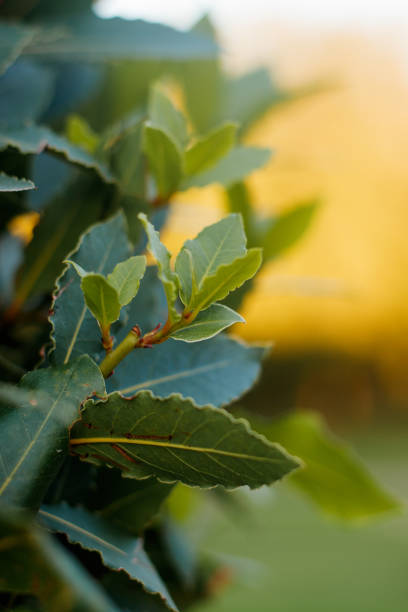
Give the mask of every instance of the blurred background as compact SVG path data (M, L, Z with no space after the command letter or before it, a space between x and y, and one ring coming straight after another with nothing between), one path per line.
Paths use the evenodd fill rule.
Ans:
M269 165L252 175L248 184L260 214L280 212L304 200L317 198L320 203L309 231L296 246L265 267L243 308L247 324L236 331L248 341L274 341L274 350L260 382L248 399L268 415L295 408L320 411L335 431L346 437L388 489L406 501L408 490L406 481L408 384L406 369L408 353L408 172L408 4L402 0L370 2L359 0L337 2L292 0L268 2L257 0L239 5L229 0L142 3L129 0L102 0L96 10L103 16L139 17L188 29L206 11L217 27L223 50L223 63L231 73L263 65L281 87L306 92L289 103L274 106L246 135L246 142L275 149ZM250 498L251 520L233 520L207 500L205 509L189 520L191 535L213 553L219 553L230 568L213 588L222 591L220 598L198 607L202 612L258 611L402 612L407 610L408 521L404 514L388 516L359 527L333 522L283 485ZM187 192L175 199L165 239L171 249L179 248L184 240L225 213L221 187ZM220 589L232 580L234 587Z

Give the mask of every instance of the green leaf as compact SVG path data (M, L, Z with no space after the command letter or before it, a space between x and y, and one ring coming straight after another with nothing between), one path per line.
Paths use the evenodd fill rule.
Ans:
M50 358L53 363L65 363L79 355L86 353L97 358L101 352L100 331L94 318L86 306L80 285L81 281L74 270L67 268L57 282L50 320L53 327L51 337L54 345L50 352ZM126 224L123 213L118 213L112 218L105 222L96 224L84 234L75 250L69 255L69 259L84 268L88 268L100 274L109 274L117 263L129 257L131 249L127 237Z
M155 179L159 197L164 200L168 199L172 193L176 191L180 182L182 175L182 156L175 142L170 135L162 129L149 122L144 124L143 141L143 149L148 159L151 171Z
M215 165L218 160L226 155L235 144L237 128L237 124L233 123L225 123L215 129L205 136L199 139L190 147L185 151L184 162L184 170L187 175L193 175L201 172Z
M36 120L42 115L49 105L52 99L54 92L54 75L52 71L42 66L20 59L17 63L10 67L4 75L0 77L0 125L22 124L25 122L31 122Z
M142 153L142 136L144 115L141 112L131 113L131 116L119 122L109 129L104 137L104 149L108 151L110 156L110 165L121 192L125 195L140 197L144 197L145 187L145 159Z
M362 463L344 443L334 437L327 429L320 415L316 413L299 412L271 422L262 421L251 416L251 422L269 439L281 443L305 462L305 468L293 474L289 482L297 487L324 511L341 519L348 520L364 519L376 514L397 509L399 505L395 499L381 488Z
M317 207L317 203L314 202L300 205L280 215L277 219L272 222L271 226L264 235L262 243L264 248L264 257L266 261L275 257L290 247L298 241L309 228Z
M119 470L113 469L99 469L97 487L98 500L103 501L95 506L99 515L106 520L135 535L140 535L145 526L152 521L159 511L162 504L172 490L174 486L161 483L152 478L140 481L124 478Z
M102 330L109 329L110 324L119 318L121 306L119 299L119 293L101 274L91 273L84 276L81 281L81 288L84 294L85 303L99 323Z
M186 120L181 112L177 110L170 100L162 90L160 84L156 84L151 88L148 106L148 115L153 125L161 129L168 134L169 134L180 150L184 149L188 139Z
M21 26L14 23L0 22L0 74L4 72L17 58L22 52L24 48L32 39L35 33L35 29Z
M77 19L73 18L63 20L63 29L57 21L55 27L43 28L36 39L25 49L25 53L50 60L67 61L105 61L110 59L123 60L127 59L150 60L158 59L175 60L189 60L213 57L217 51L217 46L206 38L197 36L188 32L181 32L165 25L150 23L140 20L126 20L118 18L108 19L101 19L89 12L89 16L81 14Z
M246 321L239 314L226 306L219 304L214 304L206 310L200 313L189 325L170 334L172 338L186 342L195 342L208 339L216 335L233 324Z
M176 273L171 270L170 263L171 255L165 246L160 240L159 234L148 220L145 214L141 213L137 216L142 223L148 238L148 250L155 259L157 263L159 277L162 282L166 296L168 307L168 313L171 324L181 318L175 307L175 303L177 299L178 289L178 277Z
M87 355L83 355L71 364L61 367L36 370L25 375L17 388L13 399L8 388L0 390L1 411L0 476L0 501L11 506L21 506L27 508L36 508L40 503L50 483L55 476L68 450L68 428L78 416L81 402L94 393L104 394L104 383L100 370Z
M225 187L242 180L254 171L265 165L269 159L271 154L270 150L261 148L240 146L232 149L229 153L220 159L216 165L193 176L185 178L179 188L183 190L193 187L203 187L210 184L219 183Z
M139 289L140 281L144 275L146 267L146 260L145 256L134 256L126 260L117 264L112 272L107 277L108 282L117 290L119 299L121 306L128 304L136 295Z
M152 351L142 350L133 351L116 369L114 373L106 382L109 391L117 390L128 397L144 389L151 389L156 396L164 398L173 393L177 393L186 398L191 398L199 405L211 404L215 406L224 406L237 399L250 389L260 375L262 360L269 350L263 347L251 347L223 335L219 335L203 343L183 343L170 339L163 343L155 346Z
M237 213L241 214L249 247L255 247L260 245L261 243L258 236L258 232L255 223L255 214L252 208L250 196L248 189L244 182L238 182L229 186L226 190L226 199L228 208L231 213Z
M186 306L192 299L193 289L198 290L208 276L212 276L221 265L229 264L246 253L246 239L240 215L232 214L220 221L205 228L199 233L195 239L186 241L176 259L175 268L180 281L181 299Z
M44 506L40 509L39 514L42 523L50 530L64 533L71 544L79 544L82 548L99 553L104 565L112 569L125 571L131 579L137 581L151 594L159 594L171 610L178 610L160 577L144 551L142 540L134 537L120 530L95 514L92 514L85 509L79 507L73 508L64 503L54 506Z
M86 120L82 117L78 115L70 115L67 120L66 129L66 135L69 141L87 151L91 154L94 154L99 144L100 138L92 129Z
M98 584L64 548L44 530L39 528L22 517L3 510L0 516L0 591L18 594L24 593L36 595L43 605L42 610L65 612L82 611L93 612L118 612L118 608L108 599Z
M133 611L152 612L164 612L168 609L162 599L153 596L147 593L136 583L128 579L124 573L116 573L111 571L103 576L101 581L103 586L111 597L123 612Z
M4 172L0 172L0 192L10 192L31 190L36 188L33 182L29 180L23 178L19 178L5 174Z
M85 167L94 169L105 182L114 182L114 178L109 170L104 163L88 153L88 151L74 145L67 139L63 136L56 134L47 127L34 125L27 125L16 127L0 128L0 150L4 150L8 147L13 147L18 149L21 153L28 154L37 154L46 149L63 155L71 162Z
M57 196L44 211L39 223L35 228L33 238L26 248L24 255L24 261L17 278L15 300L16 307L21 307L30 296L45 292L51 291L57 277L61 272L63 261L69 251L73 248L82 232L100 216L102 204L98 191L91 193L84 183L79 182Z
M229 488L245 485L254 488L274 482L297 467L299 463L281 448L250 430L247 421L235 419L222 409L208 406L199 408L190 400L184 400L177 394L164 399L155 398L149 391L142 391L129 400L114 392L104 401L86 403L81 418L71 429L71 450L85 460L98 464L105 463L121 468L127 476L142 479L152 475L167 483L179 481L192 486L209 487L219 485ZM89 423L95 428L89 430Z

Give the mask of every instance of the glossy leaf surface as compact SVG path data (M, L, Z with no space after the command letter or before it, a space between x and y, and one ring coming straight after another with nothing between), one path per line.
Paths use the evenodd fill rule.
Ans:
M126 260L117 264L111 273L107 277L108 282L118 291L119 301L122 306L128 304L136 295L139 289L140 281L145 272L146 266L146 258L143 256L134 256Z
M35 189L35 186L33 182L27 179L17 177L8 175L3 172L0 172L0 192L7 192L24 191L28 190Z
M86 274L81 281L81 287L84 294L85 303L99 323L102 329L107 330L108 326L119 318L121 305L119 299L119 292L100 274Z
M199 314L192 323L185 327L175 331L170 334L172 338L186 342L195 342L211 338L232 325L236 323L242 323L246 321L236 312L226 306L219 304L214 304L207 309Z

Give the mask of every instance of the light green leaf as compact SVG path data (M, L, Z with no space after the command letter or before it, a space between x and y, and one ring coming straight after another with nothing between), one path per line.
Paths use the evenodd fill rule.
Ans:
M186 342L195 342L208 339L216 335L233 324L246 321L239 314L226 306L219 304L214 304L206 310L200 313L189 325L170 334L172 338Z
M76 272L68 267L57 281L50 319L52 326L51 340L53 344L50 353L50 360L54 363L65 363L79 355L86 353L97 359L101 352L100 330L95 319L86 306L81 288L81 281ZM106 276L112 270L116 264L128 258L132 252L128 241L126 223L123 213L118 213L113 218L95 225L88 229L73 252L69 256L69 260L84 268Z
M14 388L14 400L9 387L0 389L1 440L0 447L0 501L11 506L19 506L27 508L37 508L50 483L55 476L68 450L68 428L78 416L81 402L94 393L104 394L104 383L100 370L87 355L83 355L71 364L61 367L36 370L25 375L18 387Z
M121 306L119 299L119 293L101 274L91 273L83 277L81 281L81 288L84 294L85 303L99 323L102 330L108 329L111 324L119 318Z
M231 213L237 213L241 214L243 221L245 233L247 237L248 245L250 247L260 246L260 241L258 238L258 233L255 222L255 213L252 207L250 195L247 187L244 182L238 182L229 186L226 190L226 201L228 208Z
M26 517L21 517L14 511L3 509L0 515L0 592L10 591L16 594L32 594L38 597L42 604L41 610L64 612L82 611L93 612L119 612L119 610L104 593L96 581L90 576L79 562L61 545L44 530L29 522Z
M170 609L177 612L177 608L161 579L144 550L142 540L132 536L112 525L99 516L79 507L74 508L64 503L53 506L43 506L39 512L40 520L48 529L65 534L69 542L76 544L87 550L96 551L100 556L105 566L117 571L122 570L126 572L131 579L136 581L140 584L151 594L159 594L166 603Z
M246 485L253 488L274 482L298 466L298 462L281 448L250 430L247 421L235 419L221 408L208 407L199 408L191 401L174 395L162 400L153 396L149 391L142 391L129 400L114 392L106 401L86 402L81 419L71 429L71 450L85 460L93 463L120 466L127 476L142 479L152 475L164 482L180 481L192 486L209 487L219 485L230 488Z
M156 181L158 194L160 198L164 200L168 199L171 194L176 191L180 182L182 175L182 156L175 142L169 134L162 129L148 122L144 125L143 142L143 149L148 159L151 171Z
M246 253L246 240L241 217L237 214L232 214L220 221L203 229L194 240L187 240L176 259L175 268L180 280L182 302L186 305L190 302L194 285L198 290L207 277L213 275L221 265L232 263L237 258Z
M0 192L7 192L24 191L28 190L35 189L35 184L31 181L26 179L8 175L3 172L0 172Z
M121 306L128 304L136 295L139 289L140 281L145 273L146 265L146 260L145 256L133 256L126 260L117 264L112 273L108 274L107 279L110 284L117 290L119 299Z
M273 221L270 227L265 234L262 241L265 261L274 258L285 250L289 248L299 240L307 230L310 225L317 207L315 202L300 205L282 214Z
M96 158L87 151L73 144L63 136L56 134L47 127L43 126L32 125L16 127L0 128L0 150L4 150L8 147L13 147L18 149L21 153L28 154L37 154L46 149L62 154L70 161L81 166L94 169L106 182L114 182L114 178L109 170L104 163Z
M159 234L148 220L145 214L141 213L137 216L142 223L146 232L148 239L148 247L149 251L155 259L157 263L159 277L163 284L167 301L169 318L172 323L181 318L175 307L175 303L177 299L178 287L178 277L176 273L171 270L170 263L171 255L165 246L160 240Z
M249 346L223 335L219 335L203 343L183 343L170 339L156 346L150 351L133 351L115 370L113 374L106 382L109 391L119 390L123 395L132 396L141 390L152 390L156 396L164 398L173 393L179 393L182 397L191 398L200 405L224 406L237 399L250 389L260 375L262 360L269 350L264 347ZM130 320L138 320L129 313Z
M25 49L26 53L50 60L67 61L82 61L131 60L135 59L142 60L164 59L169 60L185 60L204 59L212 57L217 53L217 46L211 41L188 32L182 32L161 24L149 23L142 20L102 19L89 12L89 16L82 14L77 18L65 19L62 26L57 21L56 26L42 29L37 38Z
M82 278L86 276L89 272L83 269L80 265L73 261L67 259L62 263L68 263L66 264L72 265L75 270L80 278Z
M316 413L299 412L271 422L264 421L251 417L251 422L269 439L281 443L305 462L305 467L293 475L289 482L299 488L321 508L328 513L345 520L355 520L367 518L376 514L397 509L400 505L389 493L385 492L370 474L361 461L344 443L334 437L327 429L320 415Z
M246 281L254 276L258 270L262 262L262 249L253 248L248 250L246 254L236 259L231 263L220 266L212 276L206 276L196 293L192 295L191 301L186 306L187 310L199 311L209 307L214 302L223 300L230 292L240 287Z
M67 120L66 129L66 135L69 141L87 151L91 154L95 153L100 141L100 137L95 133L85 119L78 115L70 115Z
M210 184L219 183L225 187L242 180L254 171L264 166L269 159L271 154L270 150L261 148L240 146L233 149L225 156L221 158L216 165L193 176L185 178L179 188L183 190L193 187L203 187Z
M0 23L0 74L4 72L17 58L22 52L24 48L32 39L36 30L32 28L24 27L15 23L9 23L4 21Z
M190 147L185 151L184 160L184 170L187 175L194 175L203 171L215 165L218 160L226 155L235 144L237 128L237 124L228 122L218 127L205 136L199 139Z
M180 150L184 149L188 138L186 121L182 113L176 109L170 99L166 96L159 84L155 84L151 89L148 106L148 114L151 121L155 126L163 130L169 134L177 145Z

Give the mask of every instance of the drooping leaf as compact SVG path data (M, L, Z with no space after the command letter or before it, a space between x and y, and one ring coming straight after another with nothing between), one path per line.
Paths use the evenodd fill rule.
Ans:
M112 272L107 277L107 279L112 286L116 288L119 297L119 301L122 306L128 304L136 295L139 289L140 281L145 273L146 265L146 260L145 256L134 256L126 260L117 264Z
M166 200L178 188L182 175L182 156L175 142L172 138L169 133L151 123L147 122L144 126L143 139L143 149L148 159L150 168L156 182L158 194L161 199Z
M34 231L34 237L25 250L24 261L19 273L16 285L15 304L18 309L33 295L52 290L55 280L62 270L62 262L68 253L75 245L82 231L99 218L101 210L101 198L98 192L89 192L84 183L80 182L73 185L62 194L58 195L44 211L42 216Z
M218 183L226 187L232 184L242 180L254 171L264 166L269 159L271 152L269 149L239 146L234 148L226 155L220 159L216 165L204 171L184 179L179 188L183 190L193 187L203 187L214 183Z
M113 182L114 179L110 171L105 164L83 149L74 145L65 137L55 133L49 127L33 125L34 124L17 127L0 128L0 150L4 150L8 147L13 147L26 154L32 153L37 154L46 149L62 154L71 162L87 168L91 168L95 170L105 182Z
M130 578L140 583L150 594L159 594L171 610L176 611L178 610L160 577L143 549L143 544L141 538L136 538L112 525L102 518L80 507L73 508L64 503L52 506L43 506L39 512L40 521L50 530L64 533L69 542L80 545L84 549L98 552L104 564L108 567L117 571L122 570L126 572Z
M187 32L181 32L165 25L136 20L131 21L118 18L108 19L101 19L90 13L87 15L81 15L77 18L63 19L64 29L57 21L55 27L43 30L24 51L29 55L63 61L105 61L111 59L144 59L149 60L158 59L189 60L213 57L217 51L217 46L207 39Z
M235 143L237 124L228 122L216 128L205 136L200 138L190 147L185 151L184 160L184 170L187 175L193 175L202 172L215 165L217 161L228 153Z
M85 303L80 285L80 279L74 270L67 268L57 282L55 296L50 319L53 327L51 338L54 344L51 350L50 358L53 363L67 363L71 359L84 353L98 357L102 347L100 340L100 331L94 318L87 308ZM129 257L131 249L127 239L126 224L123 214L119 213L112 218L105 222L96 224L84 234L75 250L69 255L69 259L83 267L105 275L111 272L116 264Z
M159 277L163 284L167 300L169 318L171 322L177 321L180 317L175 307L175 303L177 299L178 285L178 275L170 269L170 261L171 255L165 246L160 240L159 234L148 220L145 214L141 213L138 216L144 227L148 238L148 247L149 251L155 259L157 263Z
M298 241L308 229L310 225L316 210L316 202L300 205L282 214L273 221L263 238L264 257L266 261L275 257L290 247Z
M346 444L335 438L327 429L320 415L316 413L299 412L281 418L275 421L264 421L251 416L251 421L268 439L279 442L306 462L304 468L291 476L289 482L297 487L308 497L323 510L341 519L348 520L363 519L387 511L396 510L399 506L398 501L385 491L381 487L369 473L361 461Z
M209 406L199 408L190 400L173 395L161 400L148 391L142 391L130 400L114 392L104 401L86 403L80 420L72 427L70 440L72 452L91 462L119 467L130 477L142 479L152 475L167 483L179 481L192 486L209 487L220 485L230 489L244 485L254 488L274 482L297 467L299 463L281 448L250 430L247 421L235 419L222 409Z
M3 21L0 24L0 74L4 72L17 58L21 53L26 45L31 41L35 33L35 29Z
M206 310L202 312L187 326L171 333L169 337L186 342L195 342L211 338L233 324L245 321L241 315L226 306L219 304L214 304Z
M249 347L224 335L220 335L202 343L181 343L170 339L163 343L155 346L152 350L137 350L132 353L116 368L114 373L106 382L109 391L119 390L124 395L131 396L143 389L151 389L156 396L164 398L173 393L178 393L186 398L190 397L199 405L211 404L220 407L237 399L251 388L259 376L261 368L261 362L267 352L264 347Z
M26 191L27 190L35 189L35 186L33 182L27 179L17 177L8 175L3 172L0 172L0 192Z
M98 135L94 132L86 120L79 115L73 114L68 117L66 127L66 135L69 141L87 151L91 154L94 154L98 146L100 139Z
M25 122L34 121L38 119L51 101L54 77L52 72L46 68L25 60L20 60L11 66L4 75L0 76L0 125L4 124L13 125L20 125Z
M90 273L81 278L81 288L84 294L85 302L89 309L97 320L103 330L109 329L110 324L119 318L121 306L119 299L118 291L107 281L103 275L94 273Z
M55 368L40 369L26 374L16 389L2 388L0 392L1 409L0 480L0 501L10 506L18 506L26 508L36 508L40 503L51 481L57 472L68 450L68 428L78 415L81 402L94 393L104 394L104 382L99 369L88 356L83 355L71 364Z
M119 612L119 610L104 593L98 584L64 548L44 530L33 524L24 517L17 517L14 510L12 517L9 510L3 508L0 517L0 591L32 594L38 597L42 605L41 609L47 612L68 612L84 610L88 612Z
M143 529L158 513L162 504L172 490L174 486L161 483L152 478L140 481L133 479L123 478L121 472L115 469L98 470L97 493L98 502L95 507L104 519L135 535L140 535Z
M151 88L148 106L148 115L154 126L158 127L168 133L177 145L180 150L184 148L188 140L187 127L185 119L182 113L178 111L170 100L162 90L160 84L157 84Z

